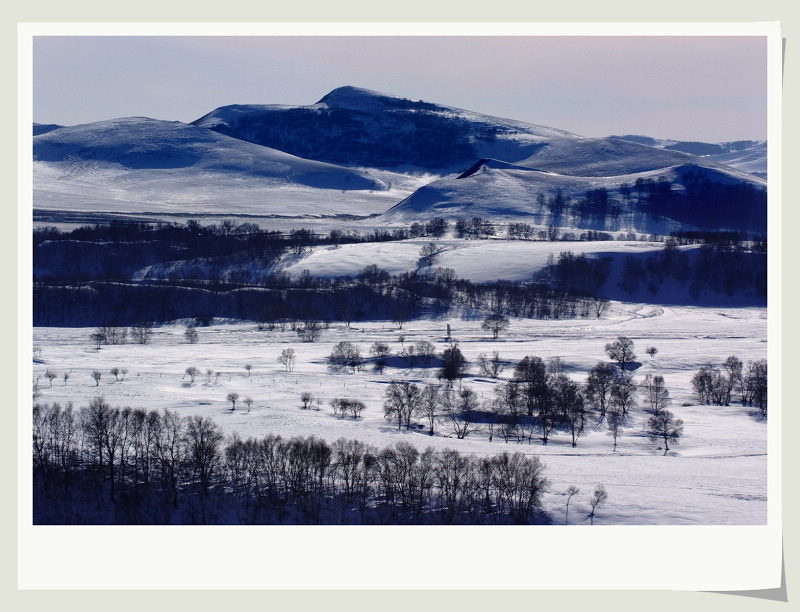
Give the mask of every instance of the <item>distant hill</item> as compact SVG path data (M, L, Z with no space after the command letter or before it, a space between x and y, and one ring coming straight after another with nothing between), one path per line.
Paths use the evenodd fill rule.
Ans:
M661 140L639 135L612 136L612 137L664 149L683 152L703 157L705 160L730 166L739 170L754 174L762 178L767 178L767 141L744 140L719 143L711 143L687 141Z
M366 216L384 213L375 223L407 223L439 216L458 218L478 216L567 228L660 233L674 229L721 228L755 232L766 231L766 181L750 171L766 164L766 143L744 141L717 145L658 140L645 136L586 138L561 130L348 86L334 90L308 106L240 105L221 107L189 124L132 117L68 127L34 125L34 209L172 215L183 213L302 217L326 215Z
M522 222L539 227L557 226L566 232L569 228L610 232L635 232L661 234L687 229L719 229L766 233L766 193L764 181L745 173L728 168L686 164L616 176L575 176L488 159L482 160L457 178L447 178L429 183L382 215L387 223L405 223L439 217L451 219L480 218L503 223Z
M117 207L121 212L142 209L170 212L183 209L192 210L192 204L211 202L214 206L208 212L232 212L255 209L282 190L306 198L324 211L324 201L336 199L333 195L313 197L308 194L384 191L388 188L382 180L363 171L295 157L287 153L239 140L188 124L137 117L130 117L60 128L33 137L34 182L34 206L94 206L101 210Z
M369 167L397 171L448 173L461 172L483 156L513 161L526 158L555 138L578 138L562 130L493 117L440 105L347 86L332 91L316 103L307 106L259 105L238 105L219 108L192 123L230 136L288 152L299 156L342 165Z
M42 134L64 127L56 124L43 124L33 123L33 135L36 136Z

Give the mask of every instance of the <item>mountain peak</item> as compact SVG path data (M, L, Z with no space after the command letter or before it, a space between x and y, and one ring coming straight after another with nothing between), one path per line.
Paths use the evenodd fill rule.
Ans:
M342 108L360 110L372 110L378 107L393 106L399 103L406 105L418 103L418 102L397 96L391 95L368 89L348 85L337 88L333 90L323 97L317 104L324 104L330 108Z

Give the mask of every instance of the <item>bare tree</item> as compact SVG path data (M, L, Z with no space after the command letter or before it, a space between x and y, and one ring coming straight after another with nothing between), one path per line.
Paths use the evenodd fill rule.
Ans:
M143 345L148 344L153 333L153 323L143 323L138 326L131 327L131 335L136 343Z
M287 348L282 350L281 354L277 360L284 366L285 370L289 372L293 371L295 362L295 352L292 348Z
M156 456L161 467L165 490L169 491L173 509L178 507L178 485L181 467L184 463L186 448L184 442L184 432L185 420L175 412L164 409L164 413L161 418L155 441Z
M636 358L634 351L633 341L629 338L623 336L619 336L616 341L606 344L605 350L610 359L617 362L621 370L625 370L627 365L633 362Z
M630 410L636 407L636 401L637 385L632 374L628 373L624 371L620 371L617 375L612 383L609 404L609 408L621 411L624 418Z
M622 430L624 422L624 418L620 410L616 408L607 411L607 420L606 422L609 433L613 438L614 443L613 450L616 451L618 437Z
M661 440L664 442L664 456L669 450L668 442L677 443L683 432L683 420L676 418L670 410L662 410L652 415L648 421L648 436L650 440L655 442Z
M366 409L365 405L362 401L358 400L350 399L348 405L348 409L354 419L360 418L362 411Z
M740 387L741 398L743 403L758 407L762 412L763 416L767 415L767 396L768 387L767 382L768 378L767 373L767 360L749 361L746 371L745 370Z
M67 382L70 377L70 373L69 371L65 371L63 375L64 385L65 386L67 386Z
M314 343L321 337L323 330L322 324L318 321L314 320L308 320L296 327L296 332L301 339L305 342Z
M433 435L435 425L436 415L440 402L440 393L437 387L432 384L427 384L422 390L420 405L420 409L428 423L429 427L429 435Z
M96 386L99 386L99 383L102 377L102 372L98 370L93 370L92 372L92 376L96 383Z
M370 353L375 357L375 361L374 368L380 373L382 374L387 364L388 356L392 353L390 348L386 343L378 342L374 342L370 349Z
M405 381L392 381L386 391L384 405L384 414L385 418L397 418L399 430L404 423L409 430L411 419L419 407L421 394L420 388L416 384Z
M114 375L115 377L115 381L119 381L120 369L121 368L115 367L110 370L110 373Z
M572 485L565 491L565 495L567 495L567 499L565 517L565 525L568 524L568 518L569 504L572 497L580 492L580 489L573 485Z
M650 346L651 347L647 347L645 352L652 358L657 354L658 350L656 347Z
M451 387L454 380L463 378L469 366L468 362L459 348L457 341L442 352L442 364L438 374L438 379L445 379Z
M394 307L392 311L392 322L396 325L398 329L402 329L404 324L411 318L412 314L411 310L409 306L401 303Z
M602 504L606 501L608 496L605 488L603 484L598 483L595 488L595 489L590 498L591 511L590 516L592 526L596 510L596 508Z
M424 365L422 366L428 366L431 362L436 353L436 348L434 344L426 340L422 340L415 343L415 351L418 361Z
M546 410L549 403L551 394L549 385L547 367L544 361L538 356L526 356L516 365L512 380L522 388L521 399L526 409L528 416L533 416L536 410Z
M197 343L199 336L197 330L194 325L188 325L185 330L184 336L187 342L191 344Z
M658 375L654 376L647 374L643 384L642 390L650 406L652 413L656 415L668 406L671 401L668 389L666 388L663 376Z
M486 317L483 321L481 327L485 331L490 331L492 334L494 339L497 339L500 333L506 331L510 324L509 319L501 314L496 313Z
M398 356L405 359L407 369L410 373L417 364L418 358L414 344L402 349Z
M699 403L702 404L709 404L716 403L715 399L718 395L715 391L715 383L721 380L721 371L710 363L706 363L693 376L691 382Z
M250 364L246 364L244 367L244 368L247 372L249 378L251 375L252 365Z
M725 373L723 381L721 398L722 404L726 406L730 404L734 389L741 385L743 373L743 365L740 359L734 355L730 355L725 361L722 366Z
M480 353L478 356L478 366L482 374L486 375L493 379L497 379L504 370L505 366L500 358L498 351L494 351L491 358L487 358L486 354Z
M186 421L185 436L188 465L201 484L203 494L207 496L214 481L215 474L220 467L221 457L221 448L224 437L220 429L211 419L198 416L193 416ZM203 505L203 513L206 507ZM203 521L207 517L203 516Z
M565 374L560 374L552 378L551 386L553 402L557 417L566 422L571 433L573 447L577 446L577 441L584 428L584 400L579 390L578 385Z
M200 375L200 371L197 367L191 366L186 368L185 373L187 375L190 377L190 384L194 384L196 376Z
M331 371L340 372L349 367L353 373L362 368L363 360L358 347L350 342L346 341L341 341L335 345L331 353L328 358L328 367Z
M438 249L435 244L436 243L431 242L426 244L421 247L419 255L420 255L419 262L421 266L432 266L435 260L438 255Z
M309 392L302 392L301 395L301 401L303 405L303 409L308 409L314 398L314 396Z
M56 373L52 371L48 368L45 373L45 377L49 379L49 386L52 387L52 381L59 376Z
M248 409L248 412L250 412L251 406L254 400L250 396L246 396L243 400L243 402L247 405Z
M89 336L95 344L98 351L102 344L106 344L106 339L105 334L99 331L95 331Z
M470 388L465 386L456 394L450 389L446 389L442 395L443 403L443 411L448 418L448 423L452 432L455 434L458 439L463 439L472 431L476 429L477 425L475 422L475 411L478 406L477 394Z
M235 404L237 400L238 400L240 396L237 392L229 392L226 397L227 401L230 401L232 404L232 409L230 410L234 411L235 409Z
M81 410L81 420L83 428L86 433L91 450L96 459L101 472L108 468L111 502L115 501L117 476L117 463L116 458L120 448L121 439L120 416L121 412L119 408L113 408L102 398L98 397L91 400L88 407Z
M612 386L616 375L616 371L612 364L604 362L599 362L590 370L586 384L586 397L595 409L599 412L601 420L605 417L611 395Z
M565 367L564 363L560 357L556 356L549 359L547 363L547 370L549 375L553 377L564 374L566 374Z
M489 438L489 442L493 441L494 430L496 426L500 425L505 409L502 400L496 396L485 401L482 406L486 419L486 428Z

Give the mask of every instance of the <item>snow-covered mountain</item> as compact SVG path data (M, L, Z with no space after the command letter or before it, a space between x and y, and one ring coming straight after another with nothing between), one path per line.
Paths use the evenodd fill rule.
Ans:
M397 171L448 173L461 172L480 158L491 157L511 161L527 158L556 138L579 138L562 130L494 117L422 101L404 98L347 86L332 91L315 104L303 106L267 105L236 105L219 108L192 123L237 138L286 151L299 156L343 165L371 167Z
M726 165L752 174L767 179L767 141L758 141L746 140L718 143L708 143L693 141L679 141L659 139L638 135L626 135L610 137L638 143L667 150L680 151L701 157L705 160Z
M765 218L766 180L743 170L761 169L766 143L729 143L724 146L658 141L639 136L586 138L564 131L348 86L335 89L313 105L301 106L273 105L236 105L219 108L190 124L143 118L125 118L70 127L34 125L34 209L141 214L216 214L301 217L384 214L380 222L406 222L438 216L454 217L523 218L527 222L607 230L627 227L643 231L693 225L693 215L678 215L653 206L653 185L673 195L687 194L696 199L681 206L706 206L700 192L709 200L709 215L718 214L733 229L762 230L730 215L722 201L732 197L726 188L739 185L760 209L753 218ZM599 191L612 205L612 215L599 215L596 209L554 217L552 210L544 211L542 202L566 196L574 204ZM729 160L730 166L713 160Z
M612 232L630 230L647 233L667 234L671 231L699 227L764 232L766 227L765 181L736 169L711 164L687 163L618 175L577 176L551 171L553 167L566 171L570 170L565 154L563 159L548 163L543 158L540 169L526 166L529 160L512 164L490 159L482 160L457 178L446 178L429 183L382 215L382 219L393 223L436 218L463 218L476 217L501 222L523 221L532 225L568 227ZM601 174L596 170L614 164L613 160L585 158L576 153L577 167L585 160L590 171ZM697 193L701 187L708 190L703 215L698 215L696 203L704 196ZM630 169L637 168L637 157L619 162ZM672 198L660 198L659 192L665 185ZM745 200L737 200L741 191Z
M290 154L229 137L206 129L182 123L135 117L130 117L50 130L33 137L34 207L69 208L73 206L130 212L139 210L174 211L193 204L201 206L197 212L262 212L262 207L272 204L277 193L294 194L298 200L310 202L315 209L303 213L325 214L325 201L335 202L342 193L387 192L388 187L381 178L364 171L296 157ZM354 197L355 208L368 197ZM334 214L343 212L334 205Z

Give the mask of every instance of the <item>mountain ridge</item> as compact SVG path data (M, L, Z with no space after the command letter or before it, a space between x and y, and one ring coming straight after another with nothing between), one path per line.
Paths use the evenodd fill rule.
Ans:
M67 127L34 125L34 191L36 204L78 200L91 192L93 202L113 201L112 207L124 208L126 202L141 210L144 201L174 209L194 202L209 203L202 211L214 214L222 204L246 214L319 214L336 204L333 214L382 215L381 221L408 222L412 217L489 215L607 227L597 216L610 205L614 220L631 201L630 190L636 188L641 215L664 215L664 192L676 207L683 196L702 206L701 191L713 200L722 219L731 220L718 200L738 185L757 208L763 198L752 193L766 190L766 180L701 156L670 149L677 141L654 141L658 147L642 143L646 136L586 138L560 130L345 85L333 90L311 105L231 105L219 108L188 124L147 118L123 118ZM565 197L577 214L541 217L542 201ZM747 143L718 149L749 164ZM663 193L657 207L652 201L654 185Z

